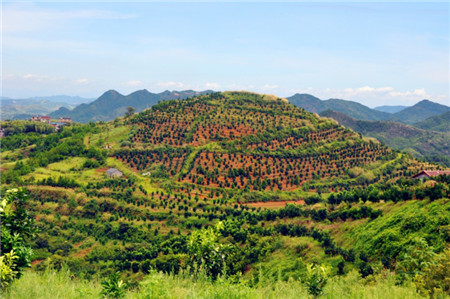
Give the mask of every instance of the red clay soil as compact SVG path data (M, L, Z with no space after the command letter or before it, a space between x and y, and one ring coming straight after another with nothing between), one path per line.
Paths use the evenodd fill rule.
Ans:
M78 257L85 257L88 253L92 251L93 248L91 247L87 248L86 248L73 254L73 256Z
M305 203L304 200L300 200L296 201L274 201L260 202L244 203L243 205L249 206L250 207L254 207L259 208L257 207L266 208L281 208L285 206L286 204L291 203L302 205Z
M42 262L43 261L45 260L43 259L40 259L32 261L32 263L31 263L33 266Z
M95 172L106 172L108 168L99 168L95 170L97 171Z

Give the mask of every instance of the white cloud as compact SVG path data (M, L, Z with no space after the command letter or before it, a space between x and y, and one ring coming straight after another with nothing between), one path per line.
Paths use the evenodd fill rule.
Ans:
M274 85L266 84L262 86L261 89L263 91L276 91L279 87L278 85Z
M80 84L85 84L89 83L89 80L86 78L79 78L81 79L77 79L76 82Z
M418 96L423 98L427 98L432 97L424 90L426 89L422 88L420 89L416 89L412 91L407 91L403 92L393 91L389 92L389 96L390 95L394 97L404 97L402 98L409 97L416 97Z
M205 89L219 90L222 87L217 83L206 83L205 85Z
M143 84L143 82L138 80L132 80L125 82L125 84L126 86L130 86L134 87L139 86Z
M166 82L160 82L156 83L157 88L158 87L165 88L188 88L187 85L181 82L168 81Z

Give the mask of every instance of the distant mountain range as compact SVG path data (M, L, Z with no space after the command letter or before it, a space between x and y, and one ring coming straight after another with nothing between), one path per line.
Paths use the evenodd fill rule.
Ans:
M344 113L354 118L364 120L388 120L393 116L389 113L384 112L375 110L356 102L336 99L322 100L318 98L308 94L296 94L292 96L287 98L289 102L310 112L315 113L320 113L324 111L329 109L340 112Z
M421 126L428 126L431 128L442 128L446 127L447 131L437 132L439 131L426 130L402 123L389 121L370 121L358 120L343 113L330 110L327 110L320 113L321 116L333 118L340 124L345 126L368 137L373 137L384 143L390 147L410 153L417 157L423 158L431 162L438 162L450 167L450 130L448 130L450 123L449 112L430 118L425 121L420 123Z
M428 100L423 100L412 106L404 109L398 112L393 114L392 120L398 121L409 124L413 124L425 120L430 117L441 114L445 112L450 111L450 107L432 102Z
M297 94L287 98L291 103L308 111L314 113L320 113L328 109L346 114L351 117L359 120L376 121L396 121L408 124L416 123L424 120L432 116L441 114L447 111L450 111L450 107L427 100L423 100L410 107L400 106L386 106L376 107L379 109L373 109L356 102L337 99L321 100L320 99L308 94ZM388 111L398 111L394 113L386 112Z
M190 97L212 93L213 91L209 90L200 92L191 90L179 91L166 91L159 93L152 93L145 89L143 90L139 90L128 95L123 95L114 90L110 90L106 92L96 100L88 104L82 104L76 107L72 110L63 107L49 114L52 118L65 117L69 117L78 122L101 121L109 121L124 115L128 107L132 107L135 108L136 112L140 112L156 104L160 101L174 99L184 99Z
M0 117L2 120L11 119L27 119L34 115L46 115L62 107L69 109L72 109L82 103L86 103L95 99L67 96L49 96L47 97L35 97L20 99L16 99L5 97L0 97L1 109L1 113Z
M152 93L144 89L132 93L128 95L123 95L114 90L109 90L95 100L77 97L61 96L39 97L18 100L5 98L1 98L2 108L2 119L15 118L27 118L32 115L39 114L49 115L53 118L64 117L69 117L78 122L101 121L109 121L124 115L129 106L135 108L137 113L144 110L163 100L176 99L183 99L189 97L211 93L213 91L195 91L191 90L179 91L166 91L159 93ZM381 106L373 109L356 102L339 99L322 100L312 95L306 94L296 94L287 98L289 102L310 112L319 114L327 110L331 110L343 113L357 120L372 121L395 121L407 124L413 124L424 121L430 117L439 115L450 110L450 107L432 102L428 100L423 100L411 107L403 106ZM422 128L426 129L439 119L423 124ZM443 124L438 131L445 131L449 128ZM77 107L75 103L81 103Z

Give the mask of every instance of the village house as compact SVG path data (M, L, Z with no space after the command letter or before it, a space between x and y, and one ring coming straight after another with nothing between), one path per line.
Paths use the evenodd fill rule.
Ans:
M441 175L450 175L450 170L446 170L442 171L442 170L437 171L433 170L425 170L413 176L412 177L412 178L417 179L429 179L429 178Z
M122 176L123 174L122 172L117 169L113 168L109 168L106 172L107 177L110 178L117 178Z
M71 118L60 117L59 120L60 123L72 123L72 122Z
M50 116L32 116L31 119L31 121L35 121L42 122L50 123Z

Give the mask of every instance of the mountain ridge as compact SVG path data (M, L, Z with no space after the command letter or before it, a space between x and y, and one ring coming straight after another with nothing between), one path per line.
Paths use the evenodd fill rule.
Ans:
M186 98L192 96L210 93L213 91L209 90L198 92L190 90L180 91L164 91L160 93L152 93L145 89L135 91L127 95L124 95L115 90L111 89L102 94L101 96L91 103L79 105L69 112L63 109L55 111L50 114L51 118L65 117L69 117L78 122L101 121L109 121L124 115L128 107L132 107L135 108L136 112L140 112L163 100Z
M450 166L450 140L450 132L438 132L418 128L411 125L390 121L365 121L355 119L343 113L331 110L325 110L320 115L326 117L330 117L337 121L338 123L347 127L366 136L375 138L392 148L408 152L419 158L424 158L431 162L440 162L444 164L448 167Z

